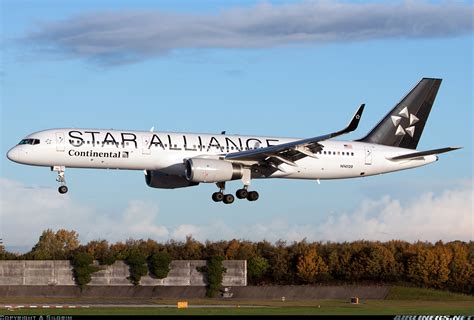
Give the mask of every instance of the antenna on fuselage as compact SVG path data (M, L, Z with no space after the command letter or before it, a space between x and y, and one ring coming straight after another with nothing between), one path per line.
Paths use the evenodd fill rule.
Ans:
M154 132L154 126L152 126L150 130L150 132Z

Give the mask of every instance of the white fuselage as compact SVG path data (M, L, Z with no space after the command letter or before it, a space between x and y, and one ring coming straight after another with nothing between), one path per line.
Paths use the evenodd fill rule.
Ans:
M173 175L184 175L184 160L190 158L209 158L218 159L227 154L285 143L300 139L216 134L181 133L64 128L41 131L32 134L25 138L39 140L38 144L19 144L9 151L8 158L19 163L38 166L60 166L76 168L122 169L129 170L154 170ZM412 153L414 150L353 141L339 141L327 140L319 143L325 147L313 157L306 157L296 161L297 166L283 164L268 177L277 178L308 179L334 179L360 177L390 172L422 166L437 160L437 156L432 155L401 161L387 160L396 156ZM252 173L252 178L263 178L257 173Z

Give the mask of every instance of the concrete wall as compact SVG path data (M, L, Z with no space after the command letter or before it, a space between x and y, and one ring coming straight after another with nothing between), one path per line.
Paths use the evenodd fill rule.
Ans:
M69 261L10 261L0 261L0 286L9 285L44 285L72 286L75 285L73 277L72 268ZM196 267L206 265L206 260L175 260L171 262L170 271L167 278L163 279L157 279L148 275L141 278L140 286L206 286L204 276L196 270ZM130 286L132 285L127 278L129 275L129 267L122 261L117 261L111 266L104 266L104 270L92 274L92 281L87 285L96 286ZM247 283L246 264L246 260L226 260L222 263L227 270L223 278L223 286L245 286Z

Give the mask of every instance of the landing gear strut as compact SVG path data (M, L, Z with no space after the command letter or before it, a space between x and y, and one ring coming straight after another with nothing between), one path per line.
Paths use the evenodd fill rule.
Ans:
M60 194L64 194L68 192L68 187L66 186L65 175L65 167L63 166L55 166L51 168L52 171L56 171L58 174L58 178L57 176L56 181L60 183L60 188L59 186L58 191Z

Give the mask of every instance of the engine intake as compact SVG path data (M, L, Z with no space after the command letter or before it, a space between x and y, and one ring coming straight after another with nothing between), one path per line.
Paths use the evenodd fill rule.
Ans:
M220 182L234 180L242 178L243 174L243 169L242 165L233 163L223 160L192 158L185 161L185 176L188 181L199 183L199 182L210 183Z
M159 171L147 171L147 174L145 176L145 180L148 186L153 188L166 189L171 189L188 187L198 185L199 183L192 182L188 180L181 176L174 175L170 175Z

